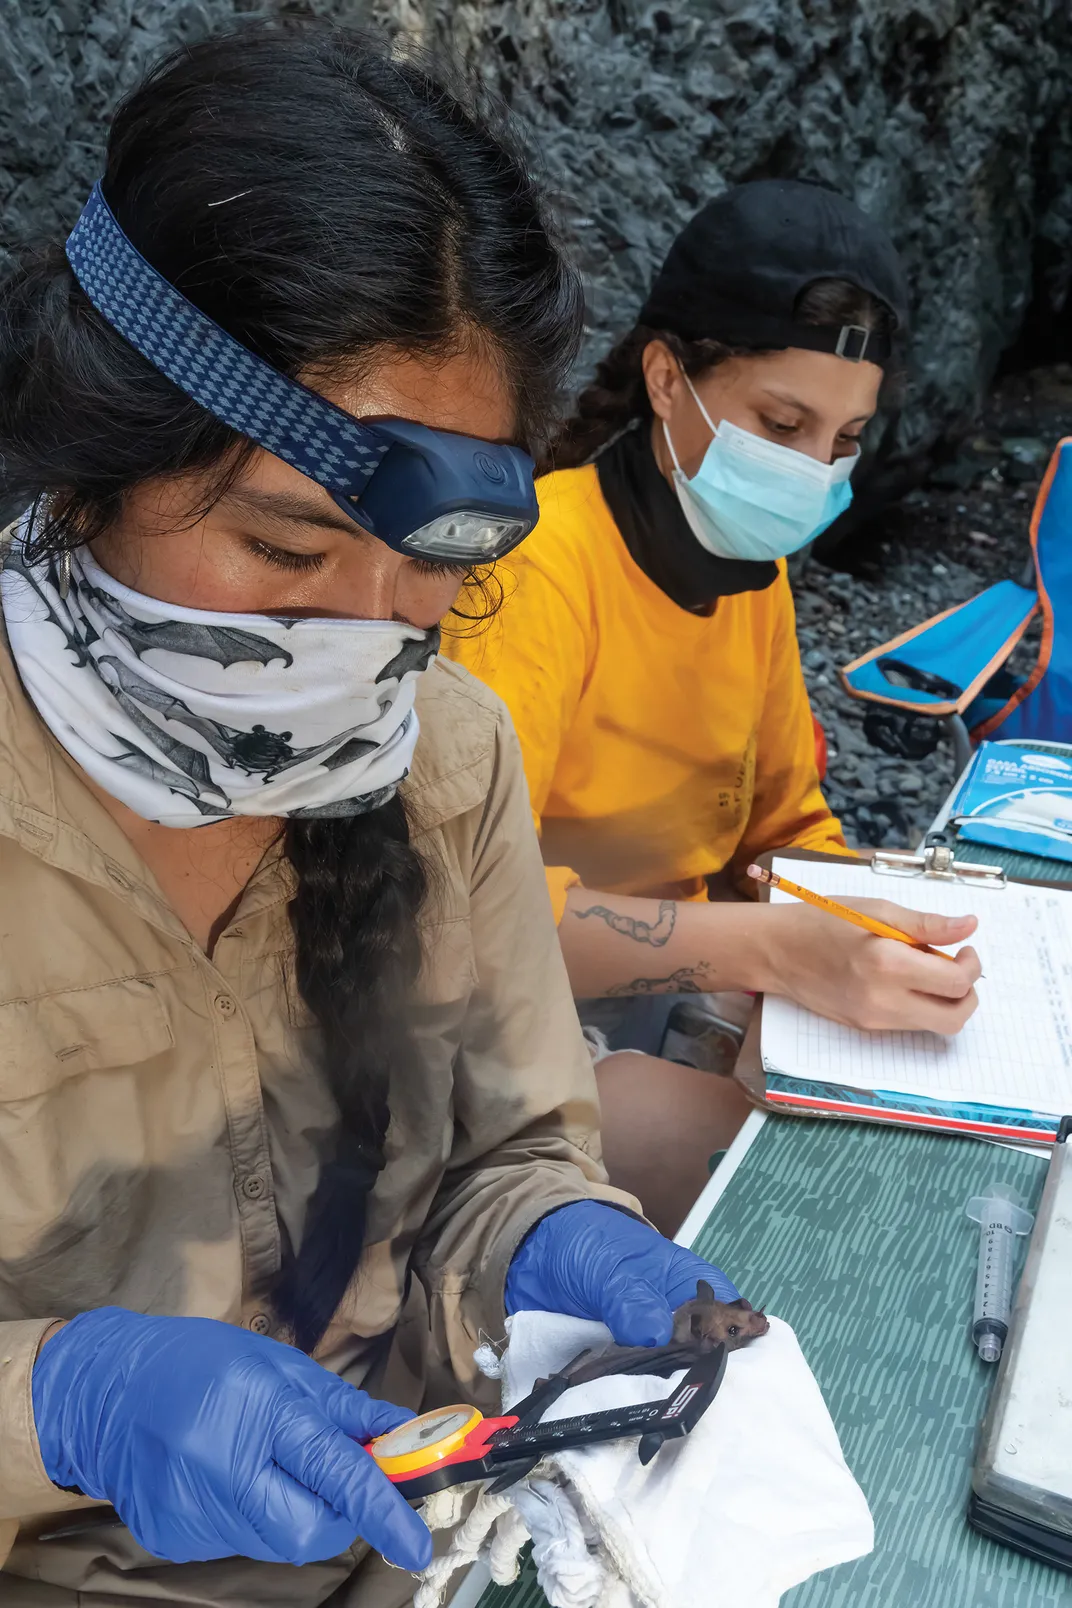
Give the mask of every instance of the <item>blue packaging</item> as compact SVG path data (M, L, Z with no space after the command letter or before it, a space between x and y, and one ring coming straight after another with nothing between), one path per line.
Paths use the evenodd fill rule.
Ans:
M981 743L951 803L950 822L956 826L958 838L1072 863L1072 745L1038 743L1025 745L1009 741Z

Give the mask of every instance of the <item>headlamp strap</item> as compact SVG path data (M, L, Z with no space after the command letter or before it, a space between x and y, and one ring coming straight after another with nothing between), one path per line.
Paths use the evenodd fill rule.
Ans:
M372 426L364 424L255 355L199 309L148 263L122 230L108 206L98 182L66 243L66 254L80 286L102 317L163 375L213 416L331 491L355 496L363 489L392 445Z

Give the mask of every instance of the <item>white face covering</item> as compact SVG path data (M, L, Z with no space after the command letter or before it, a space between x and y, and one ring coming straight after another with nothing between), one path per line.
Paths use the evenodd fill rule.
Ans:
M24 556L22 531L11 544L0 580L4 618L20 678L43 721L68 753L96 783L147 820L185 829L230 816L332 817L365 813L388 801L408 772L419 730L413 706L417 681L438 652L439 632L388 622L220 614L180 608L124 588L101 570L85 547L71 555L69 586L55 556L30 565Z

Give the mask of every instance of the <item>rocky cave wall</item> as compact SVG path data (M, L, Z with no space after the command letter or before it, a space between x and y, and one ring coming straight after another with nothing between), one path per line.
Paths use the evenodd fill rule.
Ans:
M316 14L403 29L458 56L525 119L554 188L588 286L591 313L583 371L610 336L628 326L654 265L699 202L730 182L767 175L799 176L831 183L885 220L906 258L916 300L909 397L898 431L905 446L955 431L973 413L1003 351L1015 341L1029 303L1059 307L1068 288L1067 253L1072 232L1072 12L1066 0L783 0L676 0L654 5L615 0L267 0L3 0L0 8L0 250L69 225L98 170L107 116L117 98L159 51L243 17Z

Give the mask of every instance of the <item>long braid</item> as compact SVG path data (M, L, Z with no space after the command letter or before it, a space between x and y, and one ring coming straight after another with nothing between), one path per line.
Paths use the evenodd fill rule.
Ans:
M365 1235L368 1197L384 1165L391 1076L405 1076L417 1053L407 1023L421 956L416 918L427 891L426 869L410 841L405 808L399 796L374 811L342 820L288 822L284 847L299 880L290 909L299 991L321 1027L324 1071L341 1115L334 1156L324 1167L308 1208L301 1250L284 1265L274 1293L274 1307L301 1349L311 1353L323 1335L357 1265Z

